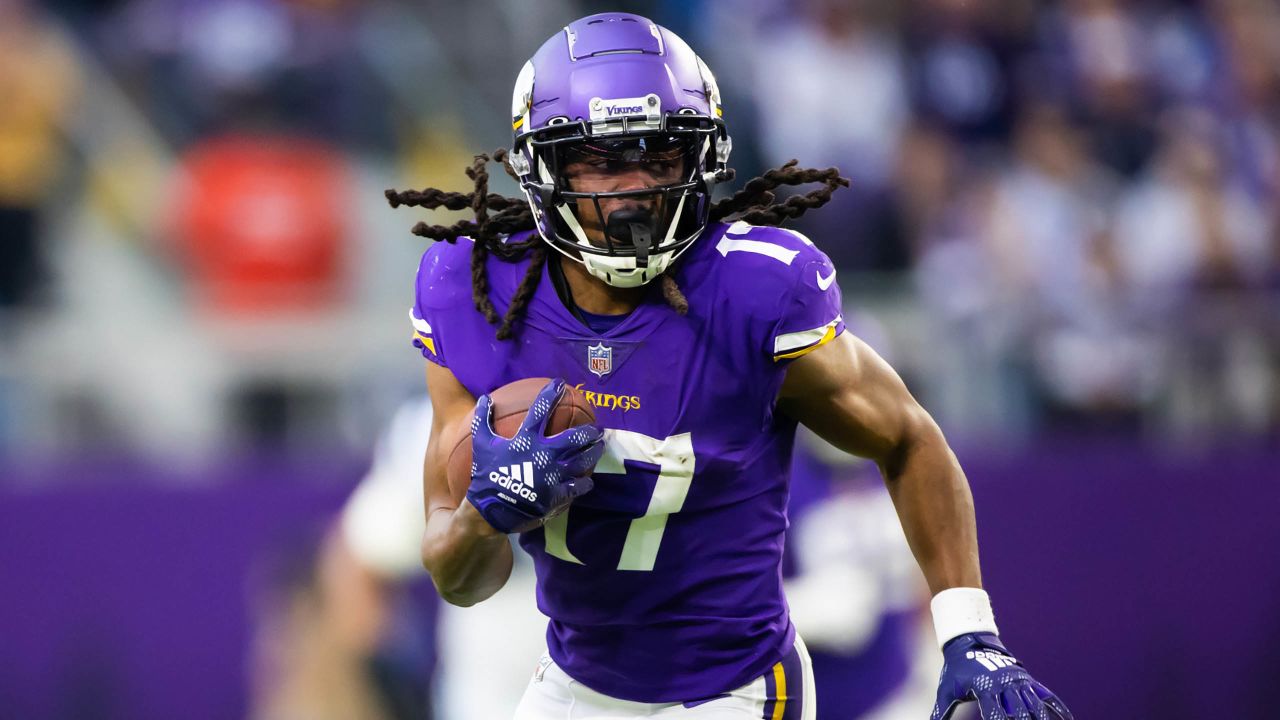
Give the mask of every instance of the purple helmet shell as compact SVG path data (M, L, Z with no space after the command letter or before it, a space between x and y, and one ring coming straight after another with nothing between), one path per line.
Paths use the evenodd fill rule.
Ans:
M644 17L622 13L604 13L576 20L544 43L521 70L513 94L512 120L514 139L511 166L518 175L544 239L567 256L584 263L592 274L614 285L635 286L657 277L701 232L707 223L711 186L728 178L727 162L731 144L723 123L718 86L708 67L680 37ZM575 143L636 140L643 149L645 137L686 143L691 151L681 181L630 194L651 198L660 195L665 215L655 221L653 238L616 242L609 230L604 244L589 242L578 220L578 200L591 200L599 212L601 196L620 197L620 193L572 193L563 179L560 150Z

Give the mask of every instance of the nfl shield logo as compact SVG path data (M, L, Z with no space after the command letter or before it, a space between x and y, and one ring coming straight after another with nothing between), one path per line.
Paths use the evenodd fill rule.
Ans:
M588 347L588 366L589 370L598 376L602 377L612 371L612 348L600 343L594 346Z

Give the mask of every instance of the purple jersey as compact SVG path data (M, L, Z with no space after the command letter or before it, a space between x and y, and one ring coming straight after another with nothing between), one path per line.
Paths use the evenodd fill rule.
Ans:
M606 435L606 452L593 474L595 486L564 513L519 539L536 564L539 609L550 618L547 634L550 656L569 676L609 696L643 702L681 702L709 697L744 684L767 671L791 649L793 640L780 573L795 422L774 410L787 361L829 341L845 329L832 263L802 235L783 229L715 223L688 250L674 276L690 304L684 317L669 307L655 281L633 313L601 335L592 331L563 305L546 269L512 341L501 341L472 304L469 240L436 244L423 255L412 316L416 344L430 361L447 367L476 396L525 377L561 377L585 392ZM503 313L529 263L488 259L490 298Z

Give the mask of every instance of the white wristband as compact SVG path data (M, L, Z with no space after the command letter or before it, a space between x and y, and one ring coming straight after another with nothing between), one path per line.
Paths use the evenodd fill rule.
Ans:
M989 597L984 590L976 588L951 588L938 593L931 601L931 609L938 645L940 649L950 640L962 634L981 632L988 632L998 634Z

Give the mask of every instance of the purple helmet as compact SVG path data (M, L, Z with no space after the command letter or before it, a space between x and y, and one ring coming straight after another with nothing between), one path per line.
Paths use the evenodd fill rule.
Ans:
M604 13L577 20L545 42L520 71L513 94L514 144L510 162L526 195L543 239L566 256L582 263L593 276L618 287L637 287L657 277L698 237L708 222L712 186L731 177L726 165L732 144L723 124L718 85L705 63L677 35L645 18L626 13ZM573 191L564 170L577 162L608 169L639 165L653 170L660 183L654 187L597 192ZM592 243L584 224L604 237ZM607 216L600 202L614 208Z

